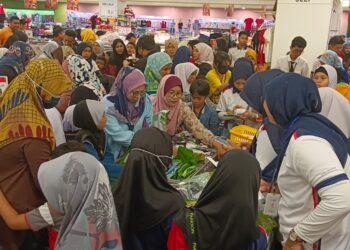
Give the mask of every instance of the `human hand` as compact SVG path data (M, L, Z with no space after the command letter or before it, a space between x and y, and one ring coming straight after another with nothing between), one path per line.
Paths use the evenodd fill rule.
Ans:
M62 114L64 114L69 105L71 98L72 90L68 90L64 92L60 95L60 98L58 104L56 105L56 109Z
M291 241L288 237L288 239L285 243L283 247L283 250L303 250L303 243L299 241Z
M249 151L251 150L251 143L247 142L242 142L240 145L241 149Z

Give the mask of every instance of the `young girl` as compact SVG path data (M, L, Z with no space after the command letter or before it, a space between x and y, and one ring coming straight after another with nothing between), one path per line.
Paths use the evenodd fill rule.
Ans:
M199 72L199 68L194 65L195 64L190 63L186 62L188 63L182 63L178 64L175 68L175 75L179 77L181 79L184 97L183 101L187 102L191 102L190 86L196 78Z
M114 180L120 175L122 169L121 166L116 164L114 160L114 157L108 144L107 141L106 135L103 129L105 128L107 121L104 104L101 102L93 100L86 100L78 103L75 107L73 113L73 120L75 126L81 129L76 135L75 139L80 142L83 143L88 153L92 155L102 163L105 168L107 172L109 177Z
M98 67L96 63L93 59L93 50L91 45L85 42L81 42L77 47L77 54L81 56L87 61L89 62L92 72L94 72L98 70Z
M245 58L239 58L236 62L233 68L232 73L232 85L228 88L221 94L219 102L215 111L219 112L219 118L222 120L227 120L226 116L227 112L235 114L234 113L241 110L237 115L241 115L245 112L245 115L240 117L241 119L245 118L250 118L250 112L248 112L248 104L241 98L239 94L244 88L247 80L254 72L254 68L252 63L249 59ZM226 129L229 130L235 123L228 122L226 125ZM224 136L228 136L228 131L226 131ZM232 117L228 119L232 120Z
M38 208L23 214L19 214L14 210L6 199L2 192L0 192L0 214L10 228L16 230L30 230L37 231L48 227L52 227L49 231L50 239L50 250L57 249L122 249L121 239L119 231L118 219L109 185L107 174L101 164L92 156L83 152L72 152L63 155L57 158L41 164L38 174L38 178L41 189L45 196L48 202Z
M229 56L226 52L218 51L214 58L214 68L209 71L206 76L207 81L208 80L210 88L210 93L209 97L213 103L217 104L219 101L221 93L228 85L231 77L230 64L230 60Z

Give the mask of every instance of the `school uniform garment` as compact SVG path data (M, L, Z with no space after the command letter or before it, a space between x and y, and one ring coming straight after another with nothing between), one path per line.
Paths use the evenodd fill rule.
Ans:
M173 74L175 73L175 69L178 64L187 63L190 61L190 52L188 47L186 46L182 46L177 49L177 50L173 60L173 66L172 64L171 74Z
M118 215L120 219L120 225L123 241L123 249L128 250L166 250L168 234L170 228L172 217L185 203L180 193L173 187L168 182L165 172L166 168L171 165L172 147L171 137L167 133L163 132L156 128L146 128L137 132L133 138L131 144L131 151L128 159L114 193L114 198Z
M231 72L229 69L222 80L215 69L212 69L207 73L206 78L208 80L210 88L209 98L215 103L218 103L220 96L221 93L216 94L216 93L221 86L221 85L226 84L228 84L231 78Z
M231 62L231 67L233 67L235 63L235 62L237 59L245 57L245 55L248 49L247 47L241 49L237 47L233 48L230 48L228 53L232 61Z
M221 135L222 130L220 126L220 121L217 112L211 107L206 104L205 104L201 111L199 113L195 113L195 112L192 106L191 108L192 110L193 111L199 120L204 126L206 128L211 131L214 135L219 136Z
M13 34L13 32L11 28L10 27L6 27L1 29L0 30L0 47L3 47L7 41Z
M66 142L66 139L64 134L62 117L61 113L55 108L50 108L52 109L45 109L45 113L53 129L54 134L56 143L56 147L57 146Z
M280 229L285 241L292 227L299 237L305 240L304 249L311 249L312 245L321 239L320 249L348 249L350 245L349 237L350 233L350 195L349 191L350 183L348 177L350 173L350 163L349 159L350 147L348 140L338 127L318 113L321 109L322 103L317 88L312 80L293 73L287 73L273 79L265 88L265 99L268 106L277 123L284 129L276 168L277 183L282 196L279 206L279 215ZM318 201L317 194L322 201Z
M350 85L345 83L340 83L336 85L335 89L341 94L350 102Z
M217 106L216 111L219 112L219 118L223 120L225 120L224 115L227 111L232 111L235 106L240 105L242 109L243 108L247 109L248 108L248 104L241 98L238 92L234 93L232 88L228 88L221 94L220 99Z
M294 61L293 62L289 55L285 55L287 56L284 56L279 59L278 60L275 67L273 68L279 69L285 72L291 72L299 74L305 77L309 77L310 75L309 67L308 66L308 62L300 56Z
M194 243L199 249L204 250L220 249L222 250L241 249L265 249L267 246L267 241L266 232L260 242L260 231L256 223L258 208L258 194L260 182L260 169L259 164L256 160L250 153L240 150L233 150L226 153L219 162L217 169L206 185L197 202L193 207L183 207L176 215L174 219L174 223L169 236L168 245L168 250L191 249ZM178 233L181 229L184 237L179 237ZM263 245L257 246L258 241Z
M191 74L196 73L196 77L197 76L199 72L199 68L194 65L194 64L187 62L183 63L180 63L176 65L175 70L175 75L179 77L181 79L183 92L184 98L186 102L190 102L191 100L190 85L187 80L191 75Z

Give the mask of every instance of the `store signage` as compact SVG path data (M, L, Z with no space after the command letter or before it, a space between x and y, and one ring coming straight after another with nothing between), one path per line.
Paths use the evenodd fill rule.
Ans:
M99 16L102 17L106 18L109 17L117 17L117 1L115 0L99 0Z
M0 76L0 95L4 92L8 85L8 77L6 76Z

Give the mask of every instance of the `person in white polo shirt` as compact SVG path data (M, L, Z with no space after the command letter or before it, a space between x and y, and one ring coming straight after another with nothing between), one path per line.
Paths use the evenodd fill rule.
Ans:
M307 46L307 42L306 41L303 37L299 36L293 39L290 48L290 52L286 55L278 59L276 66L273 68L279 69L285 72L291 72L299 74L306 77L310 77L310 73L308 63L305 59L301 57L301 55L306 47Z
M322 115L318 114L321 110L322 104L318 89L311 79L303 77L294 73L285 73L273 79L265 88L265 95L264 108L271 123L279 124L284 130L278 154L277 167L275 174L281 197L278 209L280 228L283 238L284 250L318 249L325 250L335 249L343 250L350 249L350 183L349 179L350 169L349 153L350 149L349 141L339 128Z

